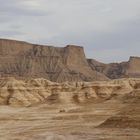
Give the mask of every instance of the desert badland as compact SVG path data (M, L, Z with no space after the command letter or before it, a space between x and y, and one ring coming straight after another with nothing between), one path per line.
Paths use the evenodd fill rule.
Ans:
M87 59L84 52L84 48L80 46L69 45L61 48L57 47L34 44L14 40L0 39L0 140L78 140L140 140L140 57L131 56L127 62L105 64L93 59Z

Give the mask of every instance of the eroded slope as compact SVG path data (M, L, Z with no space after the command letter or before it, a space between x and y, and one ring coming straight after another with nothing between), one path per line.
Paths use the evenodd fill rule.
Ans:
M0 103L4 105L13 105L26 106L30 106L38 103L42 103L44 102L49 104L50 103L56 102L62 104L71 104L84 103L93 102L99 99L104 100L108 100L112 98L122 98L129 95L130 94L139 87L140 81L139 79L125 79L109 81L89 82L71 82L59 83L51 82L45 79L37 79L21 80L17 80L13 78L4 78L0 79Z
M90 81L95 80L96 72L92 70L89 66L84 53L83 47L71 45L69 45L63 48L50 46L46 46L34 44L31 44L26 42L16 41L12 40L0 39L0 75L1 77L10 76L20 78L42 78L42 77L52 81L58 82L69 81ZM101 74L99 74L98 79L101 80L108 79L105 75Z
M105 64L97 61L93 59L88 59L88 62L90 66L92 69L104 74L111 79L126 78L140 78L140 57L130 57L129 61L120 63L115 63Z

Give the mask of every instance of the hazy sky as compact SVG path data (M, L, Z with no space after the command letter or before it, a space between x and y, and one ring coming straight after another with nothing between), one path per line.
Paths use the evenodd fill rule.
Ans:
M45 44L59 46L64 46L68 44L72 44L84 46L87 57L97 59L104 62L120 61L128 59L130 55L136 56L140 56L140 0L0 0L0 38L6 38L22 40L29 41L29 42Z

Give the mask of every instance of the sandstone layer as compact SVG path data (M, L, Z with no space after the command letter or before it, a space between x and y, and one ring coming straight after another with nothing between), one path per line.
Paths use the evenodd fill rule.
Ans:
M65 47L58 47L43 45L33 44L21 41L10 40L4 39L0 39L0 76L3 77L11 76L14 77L21 79L26 78L45 78L51 81L57 82L72 81L84 81L103 80L123 78L140 78L140 57L130 57L129 61L128 62L116 63L105 64L97 61L93 59L86 59L86 58L83 47L79 46L72 45L68 45Z
M84 52L83 47L71 45L69 45L63 48L50 46L46 46L34 44L32 44L25 42L12 40L0 39L0 76L3 77L10 76L18 78L42 78L42 77L52 81L58 82L69 81L91 81L95 80L96 75L96 71L92 70L87 61ZM98 80L103 80L108 79L104 74L98 73Z
M104 74L105 75L111 79L126 78L140 78L140 57L130 57L129 61L120 63L115 63L105 64L97 61L93 59L88 59L88 62L90 66L92 69Z
M71 82L59 83L51 82L45 79L37 79L21 80L17 80L13 78L3 78L1 79L0 80L0 104L2 105L23 106L31 106L35 104L46 103L51 104L55 103L62 104L74 104L87 103L96 101L101 100L108 100L114 98L122 98L132 93L136 88L140 88L140 79L125 79L109 81L89 82Z
M136 129L140 129L140 88L138 88L131 92L131 94L127 95L126 96L122 98L122 100L124 103L128 103L128 105L120 110L119 112L114 115L110 117L98 127L103 128L120 128L118 129L122 128L129 129L135 128Z

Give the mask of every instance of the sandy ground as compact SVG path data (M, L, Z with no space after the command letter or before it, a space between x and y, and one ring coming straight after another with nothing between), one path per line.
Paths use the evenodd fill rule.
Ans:
M104 122L108 118L116 114L122 109L128 105L119 101L113 100L109 101L101 102L89 104L79 105L75 105L71 104L67 105L49 105L43 104L32 107L26 108L16 108L5 106L0 106L0 140L140 140L140 130L133 128L99 128L98 126Z

